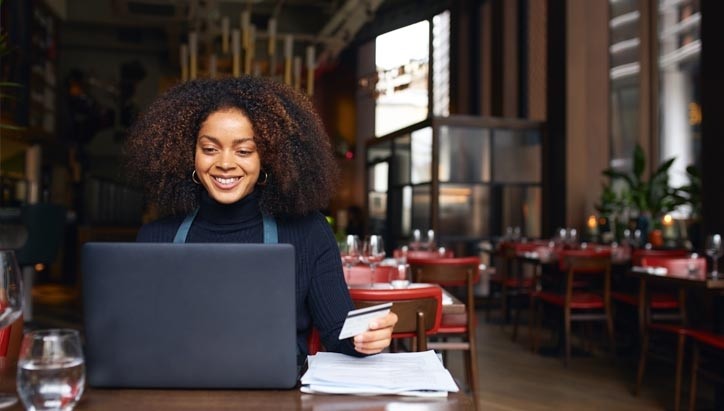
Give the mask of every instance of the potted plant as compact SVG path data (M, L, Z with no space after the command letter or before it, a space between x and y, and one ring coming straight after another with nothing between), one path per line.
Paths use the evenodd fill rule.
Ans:
M622 171L611 168L604 169L602 174L610 179L610 183L605 185L601 197L601 202L598 207L601 212L607 210L620 217L630 213L635 219L636 228L641 230L643 238L649 238L650 231L654 233L652 239L658 240L656 230L660 230L660 217L693 200L693 196L687 194L680 188L675 188L670 185L668 172L676 158L672 157L664 161L654 170L649 179L645 178L646 161L643 149L638 144L633 151L633 168L629 171ZM616 187L616 182L622 184L621 188ZM695 192L695 188L690 191Z

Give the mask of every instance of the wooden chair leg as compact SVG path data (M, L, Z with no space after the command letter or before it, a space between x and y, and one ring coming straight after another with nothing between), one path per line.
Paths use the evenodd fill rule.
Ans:
M538 320L537 309L535 300L531 295L530 301L529 322L528 326L529 336L529 341L531 352L535 352L534 330L535 324Z
M501 291L501 328L505 331L505 326L508 321L508 290L506 285L503 285Z
M694 341L693 353L691 371L689 397L689 410L692 411L696 409L697 386L698 368L699 361L700 357L700 348L698 343Z
M683 362L685 342L685 334L679 334L677 341L676 367L675 384L675 402L674 407L675 411L679 411L680 407L681 386Z
M513 330L512 334L511 339L514 343L517 339L518 330L520 315L521 309L520 307L516 307L513 322Z
M614 328L613 317L610 309L608 309L606 316L606 322L608 335L612 359L615 360L616 358L616 351L615 332Z
M643 377L644 375L646 364L646 360L648 349L650 335L645 329L642 338L642 346L641 344L639 363L638 367L636 384L634 392L634 395L638 396L639 395Z
M543 305L540 301L537 303L536 328L536 333L534 341L534 352L537 354L539 350L540 342L540 336L542 324L543 309Z
M477 360L476 349L471 345L470 349L466 353L467 360L468 364L467 371L468 369L468 383L471 393L475 396L477 392L478 388L477 377L478 373Z
M564 325L565 333L564 337L565 353L564 365L567 367L569 363L571 354L571 317L570 310L566 309L564 313Z

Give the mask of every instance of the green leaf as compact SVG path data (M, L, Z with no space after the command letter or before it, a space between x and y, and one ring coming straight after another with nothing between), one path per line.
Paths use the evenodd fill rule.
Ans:
M633 173L636 180L641 181L642 176L645 168L645 157L643 149L639 144L637 144L634 151L633 162Z

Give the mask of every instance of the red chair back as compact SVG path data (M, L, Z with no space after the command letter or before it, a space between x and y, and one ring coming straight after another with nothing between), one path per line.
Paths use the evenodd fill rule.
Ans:
M707 270L706 259L705 257L690 258L662 257L645 257L640 260L640 265L646 267L663 267L667 269L668 275L685 277L694 274L700 276L704 276Z
M0 357L5 358L17 358L19 352L20 342L22 338L24 321L21 315L17 320L10 325L0 329Z
M573 273L601 272L602 268L601 260L607 260L610 266L611 252L611 248L588 248L584 249L566 249L558 251L559 263L559 269L566 272L573 264Z
M450 258L454 257L454 251L451 249L446 249L442 254L437 250L432 251L430 250L407 250L407 259L414 258L412 259L427 258ZM401 258L403 255L403 251L400 249L395 249L393 252L393 258Z
M398 321L393 330L393 338L405 338L418 337L418 349L425 350L427 345L425 336L436 334L439 328L442 316L442 291L440 287L434 286L400 289L384 289L350 288L350 295L356 307L361 308L387 302L393 302L391 311L398 315Z
M478 257L456 257L451 258L408 258L408 262L411 267L413 275L413 281L435 283L444 286L468 286L468 277L465 270L460 270L460 268L469 267L473 273L472 280L473 283L478 283L480 276L479 270L480 260Z
M632 264L635 266L642 266L641 260L642 258L657 257L669 258L686 257L689 252L684 249L670 249L658 250L636 249L632 254Z

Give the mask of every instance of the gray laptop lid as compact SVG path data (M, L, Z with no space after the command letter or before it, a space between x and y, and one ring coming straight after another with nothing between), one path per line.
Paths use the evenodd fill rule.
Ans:
M293 388L297 382L294 247L288 244L148 243L106 243L85 243L82 249L84 320L87 378L90 385L101 387L190 388Z

